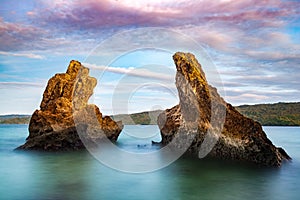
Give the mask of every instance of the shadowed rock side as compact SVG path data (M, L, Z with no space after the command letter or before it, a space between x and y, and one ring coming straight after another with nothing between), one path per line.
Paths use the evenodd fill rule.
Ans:
M202 152L208 149L208 156L223 159L230 160L247 161L261 165L268 166L280 166L282 161L291 159L283 149L275 147L267 137L259 123L242 115L232 106L224 101L219 95L216 89L208 84L201 66L193 55L189 53L182 53L178 52L173 57L177 69L176 80L180 103L172 108L166 110L158 116L158 124L161 131L162 141L162 145L172 144L176 148L180 148L186 144L181 144L182 140L176 138L192 138L191 144L186 152L196 156L200 156ZM210 137L210 142L204 141ZM189 130L192 126L193 130ZM182 136L178 137L179 133ZM195 136L191 137L192 133Z
M80 133L85 134L85 142L96 143L106 137L112 141L116 141L123 127L121 123L113 121L109 116L102 117L102 114L97 106L92 104L88 104L88 100L93 93L93 90L97 83L96 79L89 76L89 69L81 65L81 63L77 61L71 61L66 73L57 74L49 80L43 95L43 99L40 106L40 110L36 110L32 116L29 125L29 135L26 140L26 143L17 149L28 149L52 151L65 150L75 150L85 148L79 136L77 131L80 130Z

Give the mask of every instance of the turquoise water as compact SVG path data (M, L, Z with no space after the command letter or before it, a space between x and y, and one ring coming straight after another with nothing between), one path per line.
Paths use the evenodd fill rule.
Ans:
M169 166L155 172L140 174L132 174L120 172L109 168L101 164L86 151L63 153L46 153L13 151L13 149L22 144L28 134L26 125L0 125L0 199L20 199L24 200L53 199L168 199L208 199L224 200L245 199L280 199L284 200L299 199L300 189L300 127L263 127L270 138L276 145L284 147L293 159L293 163L287 163L279 169L268 169L247 165L213 161L192 159L187 157L181 158ZM121 135L118 145L122 148L129 151L152 151L158 147L151 146L151 140L159 140L158 136L154 134L152 138L136 138L128 133L141 131L141 127L125 126L125 132ZM158 130L156 126L151 126L144 130L152 130L155 134Z

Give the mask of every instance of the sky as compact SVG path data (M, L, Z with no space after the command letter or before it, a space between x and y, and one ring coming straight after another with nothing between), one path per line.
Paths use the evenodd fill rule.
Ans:
M177 51L176 46L194 52L207 74L210 83L218 88L225 100L234 105L300 101L300 1L296 0L156 0L149 1L143 0L65 0L0 0L0 114L30 114L39 107L48 79L56 73L65 72L70 60L79 60L91 69L91 74L97 78L98 84L90 101L99 106L101 111L105 114L121 113L168 108L178 103L178 99L174 82L175 68L171 55ZM199 45L199 51L189 45L194 42ZM209 57L210 62L201 61L204 57ZM206 72L214 67L214 73Z

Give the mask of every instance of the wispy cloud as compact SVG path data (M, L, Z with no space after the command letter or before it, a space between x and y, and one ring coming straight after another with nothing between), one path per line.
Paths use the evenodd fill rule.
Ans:
M16 53L8 52L0 51L0 55L10 56L23 57L34 59L45 59L45 57L37 54L29 53Z
M157 73L150 70L137 68L123 68L107 66L101 66L93 64L85 63L83 63L83 65L91 69L103 71L110 72L118 74L125 74L129 76L139 77L143 78L152 79L163 80L170 81L174 80L174 76L171 74L167 74Z
M62 2L59 0L45 1L44 10L42 8L40 12L44 12L44 16L45 20L62 23L68 26L81 25L86 28L95 28L101 26L107 26L108 24L112 26L133 25L150 25L154 26L161 25L184 25L188 24L199 25L212 22L217 23L221 22L223 24L240 25L247 29L247 25L239 22L251 21L254 24L249 24L248 27L253 26L259 27L263 26L280 25L278 22L280 17L288 17L299 13L298 7L300 2L294 1L288 1L272 0L268 1L252 0L227 1L221 0L205 0L199 1L187 0L179 0L175 2L168 0L159 1L125 0L120 1L110 0L104 0L68 1ZM275 20L274 24L270 23ZM45 12L45 10L50 12ZM98 20L100 18L103 20Z
M38 42L41 37L43 35L44 30L42 28L32 25L19 23L17 22L10 22L4 21L4 19L0 17L0 44L1 42L0 50L5 51L11 51L18 50L16 51L24 50L24 48L29 46L29 45L36 47L36 44L32 45L32 43Z
M234 105L249 104L254 104L264 102L270 102L270 103L282 101L290 102L295 101L299 101L300 97L300 90L294 89L285 89L269 86L271 87L257 87L260 89L258 90L255 88L227 88L226 90L226 94L225 99L229 102L233 103ZM284 96L285 98L282 97Z
M1 40L2 48L7 50L25 48L30 48L37 49L55 49L59 51L58 47L64 49L71 49L80 45L80 49L92 49L95 44L120 30L125 30L142 27L162 27L175 29L187 34L199 42L223 52L241 54L258 59L281 59L299 56L300 49L299 42L295 42L285 30L292 22L296 24L300 14L300 1L292 1L272 0L268 1L252 0L227 1L221 0L207 0L197 1L187 0L172 1L168 0L158 1L134 1L96 0L76 1L46 0L38 3L33 9L26 12L24 23L14 22L8 22L0 19L1 34L3 40ZM285 53L291 49L295 52ZM153 34L153 38L160 37Z
M14 87L20 88L33 87L41 88L44 87L44 84L40 83L32 82L0 82L0 89L3 88Z

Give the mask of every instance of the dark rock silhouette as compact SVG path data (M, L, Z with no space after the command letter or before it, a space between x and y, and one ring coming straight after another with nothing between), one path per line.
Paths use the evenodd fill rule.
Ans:
M172 144L172 147L179 149L185 146L188 140L189 145L186 153L201 157L206 156L229 160L247 161L261 165L270 166L280 166L282 161L291 159L283 149L275 147L267 137L259 123L242 115L232 106L224 101L219 95L216 89L208 84L204 73L201 66L193 54L177 52L173 57L177 69L176 80L176 85L178 92L180 101L178 105L161 113L158 118L158 124L161 131L162 143L164 145Z
M123 127L123 125L114 121L108 116L103 117L102 114L97 106L92 104L88 104L88 100L93 93L93 90L97 83L96 79L89 76L89 69L81 65L81 63L73 60L69 65L66 73L57 74L49 80L46 88L44 92L42 101L40 106L40 110L36 110L32 116L29 125L29 135L24 145L17 148L20 149L28 149L52 151L65 150L73 150L85 148L81 139L94 144L106 137L112 141L116 141ZM79 137L78 130L85 135L81 138Z

